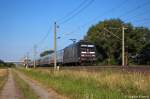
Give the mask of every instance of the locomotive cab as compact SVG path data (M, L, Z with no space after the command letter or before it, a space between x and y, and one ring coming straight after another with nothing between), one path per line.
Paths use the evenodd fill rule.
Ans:
M80 60L82 63L84 62L88 63L87 62L91 63L89 62L95 62L96 60L96 50L95 45L92 44L88 42L81 42L80 45Z

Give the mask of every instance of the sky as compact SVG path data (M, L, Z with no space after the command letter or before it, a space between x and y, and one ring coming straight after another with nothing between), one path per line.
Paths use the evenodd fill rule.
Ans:
M77 39L77 41L81 40L85 36L87 31L88 31L89 27L97 23L106 19L116 18L120 18L122 20L126 22L131 22L135 26L144 26L150 28L150 0L0 0L0 55L0 59L7 61L20 61L28 53L30 58L33 58L33 49L35 44L37 47L37 57L42 51L46 50L53 49L54 27L54 22L56 22L59 27L57 30L57 37L60 37L60 39L57 39L57 48L58 50L62 49L73 42L68 39ZM66 21L69 17L70 19Z

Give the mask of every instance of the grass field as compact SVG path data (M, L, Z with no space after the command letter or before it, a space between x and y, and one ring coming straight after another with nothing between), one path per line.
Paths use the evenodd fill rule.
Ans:
M15 77L16 84L23 95L23 97L26 97L23 99L40 99L38 97L30 87L27 83L18 76L15 71L13 71L14 79Z
M6 69L0 69L0 92L3 87L7 79L8 74L8 70Z
M76 71L66 70L58 71L52 72L54 71L35 69L37 70L31 69L27 69L29 70L23 69L18 69L23 72L27 75L34 79L39 81L40 82L44 85L48 87L50 87L57 91L59 93L69 97L69 98L74 99L124 99L134 97L142 97L149 98L150 96L150 76L147 74L142 73L138 72L130 72L118 70L113 70L109 69L105 70L101 70L100 72L96 72Z

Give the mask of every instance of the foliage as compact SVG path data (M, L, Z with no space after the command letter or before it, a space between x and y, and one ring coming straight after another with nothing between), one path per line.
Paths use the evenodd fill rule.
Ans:
M40 54L40 57L43 57L49 54L55 53L54 52L54 50L47 50L43 52Z
M128 56L129 62L134 62L133 59L133 57L137 55L150 41L150 31L148 28L142 27L135 27L130 23L126 23L122 21L119 19L109 19L111 20L106 20L102 21L97 24L90 27L87 33L87 34L84 39L94 43L95 44L97 49L98 55L97 57L99 62L106 64L112 64L110 65L117 64L121 64L122 43L122 26L123 26L128 29L125 29L125 44L126 52L128 52ZM118 37L113 36L111 33L107 32L110 31ZM116 38L119 37L120 39ZM105 30L107 29L108 31Z
M15 64L11 63L7 63L1 60L0 61L0 67L15 67Z
M0 93L4 85L7 80L8 76L8 70L6 69L0 69Z
M4 61L0 60L0 67L4 67L6 64Z
M139 64L150 64L150 44L147 44L141 51L138 56L136 60Z
M7 62L6 67L15 67L15 64L13 63L8 63Z

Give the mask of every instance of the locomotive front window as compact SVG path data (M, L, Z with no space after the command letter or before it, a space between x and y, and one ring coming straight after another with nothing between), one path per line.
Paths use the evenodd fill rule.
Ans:
M81 50L81 51L86 52L87 48L86 47L82 47Z
M81 45L81 51L84 52L95 52L95 49L94 45Z
M95 52L95 48L88 48L89 50L89 52Z

